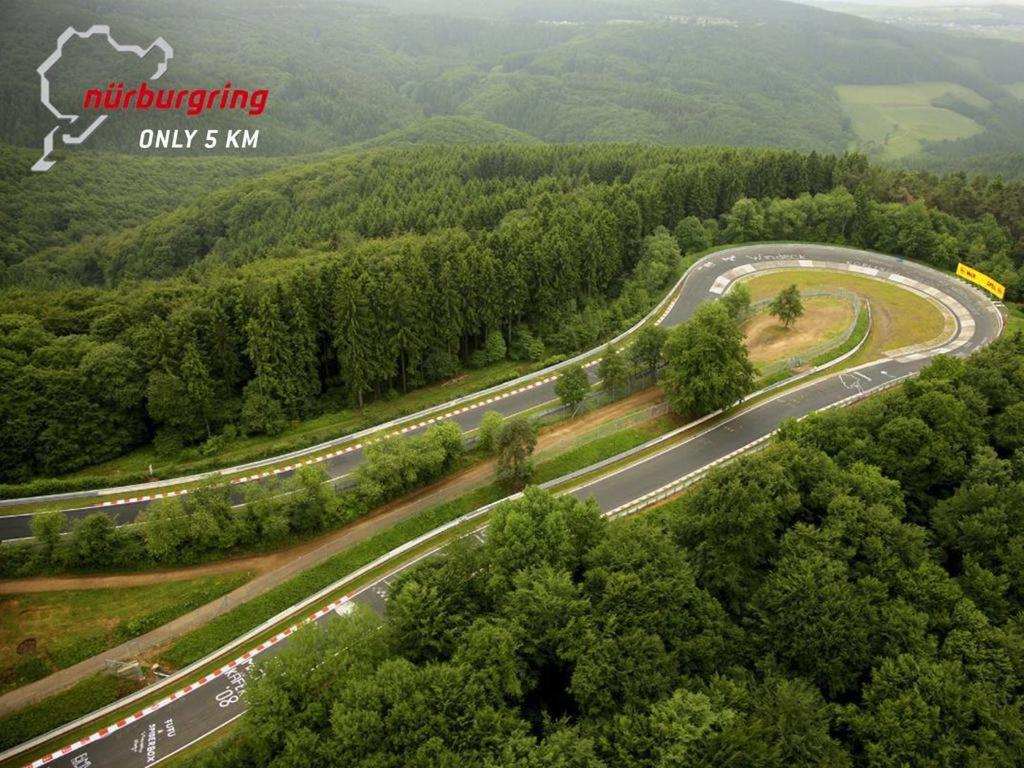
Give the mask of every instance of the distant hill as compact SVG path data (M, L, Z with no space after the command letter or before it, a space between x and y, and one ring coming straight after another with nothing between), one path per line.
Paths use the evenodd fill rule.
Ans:
M643 142L690 145L711 143L840 152L853 146L881 159L934 158L946 164L974 154L995 155L1024 149L1024 44L911 30L776 0L581 0L466 2L462 0L379 0L375 5L319 0L296 4L245 0L150 2L115 0L93 13L74 0L8 0L0 33L0 140L36 147L53 122L38 101L37 65L67 24L109 23L125 41L147 41L160 34L175 46L175 57L161 87L218 86L227 81L245 87L269 86L272 94L265 114L253 119L218 113L179 119L178 124L197 128L259 126L261 154L320 153L373 139L436 117L478 118L548 142ZM88 142L93 148L136 152L138 130L153 118L121 115L102 126ZM417 127L408 141L448 132L477 142L480 125L448 120ZM88 56L69 63L71 76L85 83L103 83L108 75ZM841 91L838 86L902 87L900 99L871 101L872 93Z
M502 125L477 118L465 116L436 116L389 132L380 136L355 145L350 149L364 149L418 145L475 144L538 144L540 140L528 134Z
M28 169L38 156L38 151L0 143L0 277L5 266L18 263L33 254L132 227L189 202L198 195L239 180L264 173L282 165L284 158L230 158L226 157L166 158L114 155L105 152L85 151L64 153L60 162L46 174L33 173Z
M38 155L36 150L0 144L0 284L4 267L19 263L33 255L45 252L58 259L60 248L97 236L109 236L122 229L134 227L193 200L199 194L209 192L242 179L260 175L289 163L310 161L390 147L457 144L540 144L538 139L504 126L468 116L441 116L425 119L366 141L322 153L293 157L234 158L230 157L158 157L118 154L90 150L59 153L60 162L44 176L28 170ZM89 281L90 275L79 273L78 278Z

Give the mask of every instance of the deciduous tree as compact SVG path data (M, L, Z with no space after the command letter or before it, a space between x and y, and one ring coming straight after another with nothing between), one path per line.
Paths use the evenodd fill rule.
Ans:
M564 406L569 409L572 415L576 415L590 388L589 380L585 369L577 363L565 369L559 376L554 387L555 394L560 398Z
M506 421L497 435L497 478L500 483L513 488L524 486L532 474L532 464L530 458L537 442L537 437L533 426L525 416L517 416Z
M668 398L677 412L686 416L698 416L733 405L754 387L755 370L749 360L742 335L725 307L718 302L702 304L690 320L671 331L664 348L665 366L662 372L662 381Z
M781 291L770 303L768 309L769 313L778 318L787 329L800 317L804 314L804 308L798 287L794 283Z

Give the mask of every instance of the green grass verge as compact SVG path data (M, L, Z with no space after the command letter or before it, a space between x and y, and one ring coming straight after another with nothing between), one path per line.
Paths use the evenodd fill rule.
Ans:
M750 287L754 301L775 296L782 288L794 283L802 290L847 290L868 300L872 304L873 322L872 332L855 359L862 362L879 358L884 351L932 341L944 331L946 320L942 312L930 301L898 285L864 276L825 270L781 270L753 276L744 282Z
M1008 313L1005 319L1005 333L1011 335L1017 332L1024 331L1024 310L1022 310L1023 304L1006 302Z
M670 431L679 425L679 420L671 415L664 415L598 438L544 461L537 463L531 482L538 484L550 481L626 451Z
M252 577L252 571L133 587L10 594L0 596L0 694L70 666L154 629L239 587ZM18 647L24 641L34 642L33 650L19 652Z
M842 344L833 349L823 353L811 361L812 367L818 367L838 358L854 349L864 338L868 331L869 325L869 312L866 306L862 305L859 311L856 323L852 332L848 339Z
M103 674L96 674L83 680L68 690L50 697L36 704L0 718L0 750L5 750L102 707L138 689L139 683Z

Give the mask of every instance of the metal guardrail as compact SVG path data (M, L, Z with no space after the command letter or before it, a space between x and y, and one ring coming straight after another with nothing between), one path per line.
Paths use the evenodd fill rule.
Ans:
M700 258L685 271L657 304L639 321L604 344L547 367L443 403L311 446L266 458L230 467L182 476L129 485L5 499L0 499L0 507L49 501L56 502L142 492L160 488L187 484L262 468L299 458L367 437L454 408L529 382L547 377L553 373L582 362L600 353L608 345L616 346L652 321L659 322L673 306L686 280L695 272L694 267L702 261L715 255L719 249Z
M159 691L170 689L177 683L237 651L295 615L300 614L352 582L392 560L420 547L458 527L479 518L504 503L522 497L521 491L478 508L393 549L299 602L284 609L274 616L189 665L160 680L108 705L0 753L0 763L130 706L136 702L156 696ZM699 426L721 415L725 409L721 409L621 453L541 484L540 488L546 490L561 486L632 458ZM806 378L855 354L863 345L863 341L841 358L748 395L740 404ZM550 414L565 407L560 405L545 411ZM607 516L622 516L617 510L612 510ZM693 477L689 482L694 482L700 477Z
M612 518L628 516L667 500L701 479L714 469L732 462L744 455L764 449L768 441L778 433L777 429L705 466L671 482L635 500L609 511L606 516ZM815 413L819 413L839 407L844 407L893 387L916 374L908 374L869 390L860 392L823 408Z
M333 593L391 560L420 547L454 528L476 519L504 503L522 497L521 492L481 507L394 549L301 601L287 608L256 627L172 675L117 701L0 754L0 761L4 761L149 697L222 658ZM763 449L776 430L710 464L605 514L609 517L620 517L633 514L674 496L716 467L724 465L747 453ZM540 485L545 490L595 472L612 463L618 463L722 414L718 411L620 454ZM867 338L867 333L856 346L840 357L808 371L765 388L744 398L743 402L803 379L842 362L858 352ZM909 374L869 390L858 393L825 407L819 412L836 407L843 407L891 388L915 374ZM616 339L624 338L657 314L678 290L692 270L688 270L661 302L645 319ZM558 366L569 365L573 361L565 361ZM588 357L593 351L578 357Z

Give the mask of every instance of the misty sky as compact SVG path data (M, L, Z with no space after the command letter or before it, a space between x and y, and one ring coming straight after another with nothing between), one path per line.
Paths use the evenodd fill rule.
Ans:
M820 5L830 4L847 5L870 5L886 7L950 7L1000 5L1024 5L1024 0L816 0L811 4Z

